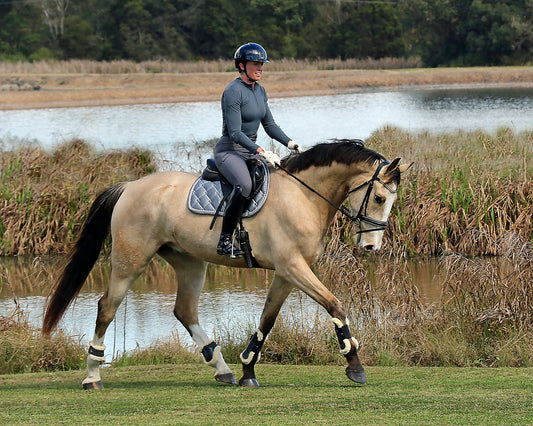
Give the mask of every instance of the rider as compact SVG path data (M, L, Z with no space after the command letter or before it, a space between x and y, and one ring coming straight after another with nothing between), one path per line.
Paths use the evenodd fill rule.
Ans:
M232 237L243 209L252 189L252 182L246 160L260 156L273 166L280 165L280 157L272 151L266 151L256 143L258 126L261 123L267 135L296 152L301 152L300 146L289 138L279 127L275 122L268 106L268 100L265 89L258 83L262 76L263 64L268 62L266 52L263 47L255 43L246 43L238 48L234 54L235 66L240 73L240 77L231 82L224 90L221 101L223 124L222 136L217 143L215 149L215 162L219 171L234 187L234 195L226 209L219 242L217 246L218 255L238 256L244 253L233 246Z

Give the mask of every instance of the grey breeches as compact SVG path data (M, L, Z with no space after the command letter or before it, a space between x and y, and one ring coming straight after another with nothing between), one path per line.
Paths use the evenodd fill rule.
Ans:
M216 153L214 158L218 169L227 180L234 186L239 185L241 188L241 192L242 196L247 197L250 195L252 187L252 182L246 162L240 155L232 151L223 151L225 152Z

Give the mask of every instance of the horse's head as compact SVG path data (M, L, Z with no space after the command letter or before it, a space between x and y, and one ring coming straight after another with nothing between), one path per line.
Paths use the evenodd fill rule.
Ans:
M388 217L392 208L393 204L397 197L397 192L401 174L410 168L413 163L400 165L400 158L396 158L391 162L380 162L370 179L349 192L349 199L350 203L355 209L353 215L355 218L355 225L354 242L369 251L377 251L381 248L382 240Z

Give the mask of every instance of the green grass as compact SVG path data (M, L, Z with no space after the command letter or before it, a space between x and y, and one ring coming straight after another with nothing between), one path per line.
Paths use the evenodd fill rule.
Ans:
M474 424L493 425L533 423L533 368L511 369L367 367L368 384L361 387L353 385L344 375L343 367L258 365L257 372L261 387L256 390L215 383L212 370L206 366L187 364L130 367L115 367L104 369L103 374L105 389L101 391L82 391L81 384L85 371L25 374L0 376L0 421L4 424L148 424L265 424L281 425L296 424ZM239 373L239 367L233 365L235 373Z

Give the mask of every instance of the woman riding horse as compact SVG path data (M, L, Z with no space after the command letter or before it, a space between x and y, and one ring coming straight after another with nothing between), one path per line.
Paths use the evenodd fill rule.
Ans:
M274 166L281 164L279 156L273 152L265 150L256 144L257 132L260 122L269 136L296 152L301 152L300 146L289 138L276 124L268 106L268 100L265 89L258 83L262 76L263 64L268 62L266 51L257 43L246 43L238 48L234 55L235 65L241 76L230 83L223 92L221 103L223 120L223 129L222 136L217 143L215 149L215 162L219 171L235 187L234 194L226 209L219 241L217 247L217 254L234 257L243 255L242 251L232 245L232 237L247 200L251 193L252 187L252 182L246 161L261 156L270 164Z
M292 290L301 290L322 306L331 316L343 355L348 363L346 373L350 380L360 384L366 382L365 372L358 357L358 343L350 333L347 315L339 300L322 284L310 267L324 251L329 227L338 211L354 223L354 242L369 251L379 251L390 211L396 198L401 175L411 164L399 165L399 157L389 162L381 155L367 148L359 141L344 140L316 145L281 162L281 166L271 174L269 195L263 208L252 217L247 218L247 228L258 266L275 271L258 326L241 356L243 376L238 383L243 386L259 386L253 369L259 360L262 346L273 326L283 303ZM236 267L247 267L244 257L232 258L216 254L213 249L218 236L209 230L210 216L190 212L186 202L190 188L198 178L197 174L178 172L161 172L148 175L136 181L119 183L102 192L93 203L79 237L71 252L62 274L48 302L42 332L47 335L55 328L70 304L74 301L96 261L109 231L112 237L110 278L108 287L98 303L98 313L87 359L87 376L83 381L84 389L101 389L100 366L105 360L105 334L127 292L157 253L174 268L177 284L174 314L189 333L201 352L205 362L215 369L215 379L225 383L236 383L235 377L223 358L220 347L203 329L199 322L198 308L208 262ZM347 199L354 210L343 205Z

